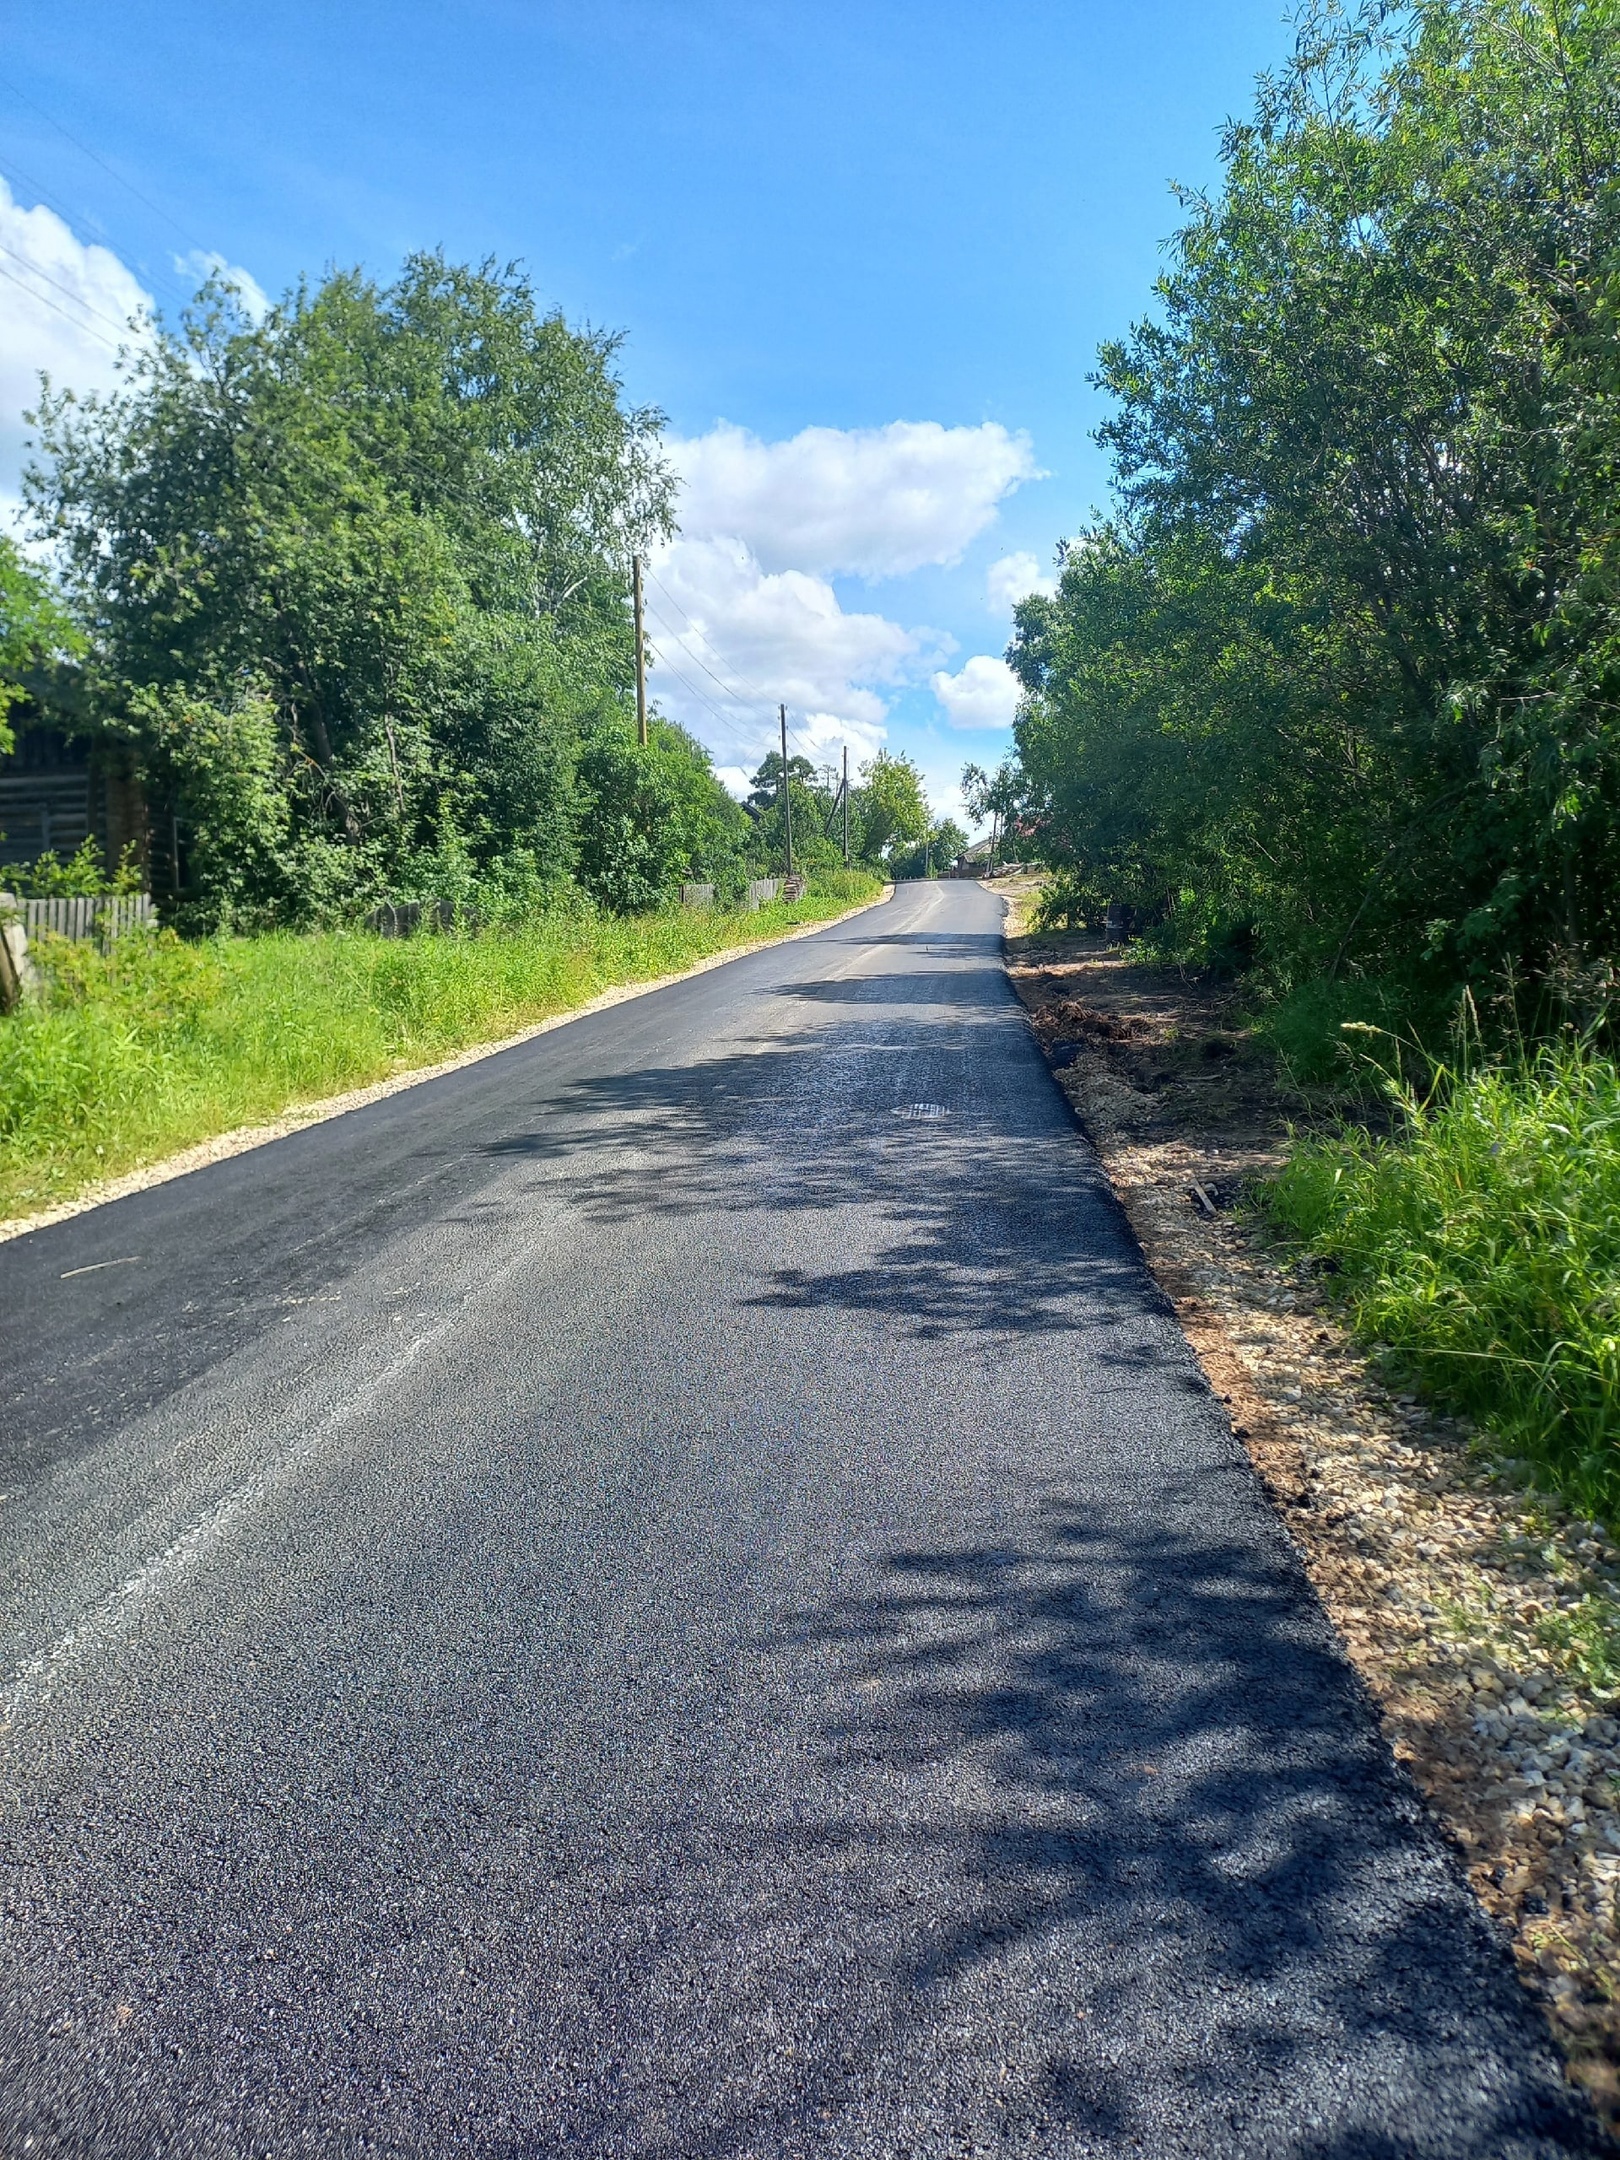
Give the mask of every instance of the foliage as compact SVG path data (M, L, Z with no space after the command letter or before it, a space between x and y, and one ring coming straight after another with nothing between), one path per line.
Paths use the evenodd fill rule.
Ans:
M29 678L45 663L76 657L83 651L84 638L48 579L22 557L14 541L0 533L0 755L12 748L13 736L6 716L29 692Z
M179 818L184 861L167 865L173 914L191 927L329 917L398 889L449 837L484 863L526 850L558 877L571 869L578 818L572 767L581 739L624 706L633 655L625 592L628 551L669 529L672 481L658 454L659 414L625 407L613 369L615 342L542 313L516 270L457 266L436 255L413 257L390 287L338 272L251 325L222 289L207 289L182 329L128 356L116 394L83 400L45 390L38 423L43 457L26 484L93 639L95 701L100 724L134 739L163 810Z
M887 861L924 839L933 822L921 774L909 757L880 751L860 768L862 786L853 795L861 833L860 852L864 860Z
M998 860L1004 836L1022 805L1025 784L1023 773L1015 756L1005 757L993 775L972 761L964 766L960 781L964 802L975 825L989 821L991 826L990 861L992 869Z
M843 823L840 781L829 767L818 771L805 756L791 755L787 767L791 807L794 866L800 872L830 869L842 862ZM757 830L757 853L760 864L777 870L786 866L786 844L781 798L783 763L779 751L770 751L752 778L747 804ZM851 827L852 855L861 857L860 823L852 790Z
M1357 972L1391 974L1429 994L1509 965L1544 980L1586 967L1620 938L1620 551L1611 512L1620 418L1613 265L1620 253L1620 10L1613 1L1425 0L1410 10L1308 10L1291 66L1261 84L1254 117L1227 132L1222 192L1188 197L1155 315L1101 354L1119 510L1065 547L1058 594L1021 603L1010 658L1026 693L1015 733L1042 847L1079 907L1115 897L1170 925L1186 950L1251 952L1282 985Z
M135 894L142 890L142 870L131 847L115 870L109 873L95 839L87 837L73 854L63 861L54 849L46 851L32 862L6 866L1 874L8 889L18 896L32 898L91 897Z
M937 876L949 867L968 845L968 834L952 820L948 818L930 824L923 837L908 848L891 852L888 868L891 875L900 879Z
M1041 889L1030 915L1031 928L1038 932L1057 930L1083 930L1100 924L1106 911L1106 897L1100 900L1096 884L1070 866L1055 873Z
M801 902L748 913L670 909L643 916L608 916L575 895L502 931L389 940L349 931L180 941L172 931L121 936L104 956L92 944L40 939L47 989L0 1025L0 1215L27 1212L108 1174L226 1130L488 1041L583 1002L603 988L673 972L715 951L763 940L876 894L871 875L837 872Z
M1578 1048L1549 1045L1513 1064L1455 1076L1433 1070L1427 1095L1398 1084L1401 1130L1387 1141L1355 1129L1299 1146L1266 1197L1273 1224L1338 1270L1335 1279L1363 1336L1389 1346L1435 1396L1472 1413L1542 1466L1543 1473L1589 1511L1620 1519L1620 1080L1615 1064Z
M748 879L754 831L745 811L715 781L707 754L691 736L664 720L652 720L647 749L639 748L627 723L605 722L589 736L576 767L582 807L578 881L601 906L628 914L655 906L685 878L713 882L722 899L735 899Z

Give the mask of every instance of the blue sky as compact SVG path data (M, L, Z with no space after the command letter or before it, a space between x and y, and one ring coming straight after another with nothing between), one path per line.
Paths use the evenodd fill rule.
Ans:
M683 537L651 587L658 695L735 772L753 763L785 695L799 740L823 758L884 743L918 757L942 806L965 757L992 763L1006 740L1005 647L1011 600L1106 493L1088 374L1097 344L1142 312L1176 213L1168 184L1214 178L1220 130L1289 41L1279 0L1069 0L1069 4L752 4L355 4L9 0L0 92L0 496L14 493L22 407L36 367L91 385L106 378L115 322L145 292L169 309L213 256L272 294L333 262L387 271L411 247L524 260L539 292L573 319L621 329L629 394L664 407L687 483Z

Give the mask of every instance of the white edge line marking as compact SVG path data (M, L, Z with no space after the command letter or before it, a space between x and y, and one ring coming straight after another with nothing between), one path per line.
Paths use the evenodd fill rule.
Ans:
M292 1444L273 1465L243 1482L187 1527L166 1548L146 1560L42 1652L19 1668L10 1684L0 1691L0 1737L13 1732L21 1716L48 1701L64 1665L106 1647L126 1628L148 1596L178 1578L229 1530L243 1514L313 1455L335 1430L372 1403L385 1386L408 1368L440 1329L418 1337L379 1374Z

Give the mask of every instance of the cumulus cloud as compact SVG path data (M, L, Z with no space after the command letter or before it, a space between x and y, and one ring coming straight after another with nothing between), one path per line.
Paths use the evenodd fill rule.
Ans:
M177 255L173 258L175 270L199 286L210 278L216 278L233 289L250 321L260 323L269 311L271 303L256 279L243 266L230 264L223 254L216 250L193 249L183 256Z
M993 422L951 428L935 422L895 422L881 428L847 430L813 426L781 442L766 442L741 427L723 423L701 437L671 440L668 451L684 483L677 511L683 532L699 537L724 534L743 540L766 572L797 570L827 576L889 577L959 560L967 545L992 522L1004 497L1039 473L1028 436Z
M801 570L765 571L745 541L729 534L681 539L652 562L646 590L649 637L655 654L652 679L662 705L726 759L752 769L776 738L776 704L787 703L797 745L809 751L847 740L854 756L869 755L883 740L887 698L881 693L926 663L940 643L928 633L911 631L875 612L846 611L826 579Z
M661 704L712 747L731 786L776 740L775 705L786 702L797 746L833 757L846 741L857 759L881 746L895 691L923 679L955 649L951 639L867 608L847 608L833 580L898 578L929 565L952 565L995 518L1008 493L1039 474L1029 439L996 423L951 427L934 422L899 422L868 429L809 428L775 443L728 423L666 445L683 483L678 505L681 533L653 564L647 598Z
M38 400L40 371L48 372L55 386L87 391L108 388L114 377L117 350L143 337L151 311L151 299L125 265L108 248L81 243L61 218L44 206L22 208L0 178L0 262L4 291L0 307L0 497L14 498L28 429L22 415Z
M1010 615L1017 602L1032 594L1053 595L1057 589L1057 577L1043 571L1037 558L1027 551L1019 551L1000 558L991 564L987 573L987 593L990 605L996 612Z
M971 657L957 673L934 672L930 684L951 725L963 729L1004 728L1010 726L1015 716L1020 690L1019 682L1004 660L984 654Z

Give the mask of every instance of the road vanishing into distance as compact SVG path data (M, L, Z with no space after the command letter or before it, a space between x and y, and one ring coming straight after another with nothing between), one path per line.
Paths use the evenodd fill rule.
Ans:
M1000 902L973 884L940 884L580 1021L300 1134L0 1246L6 1650L0 1742L0 2155L926 2156L1000 2154L1495 2160L1599 2150L1499 1942L1388 1754L1305 1578L1046 1070L1000 965Z

